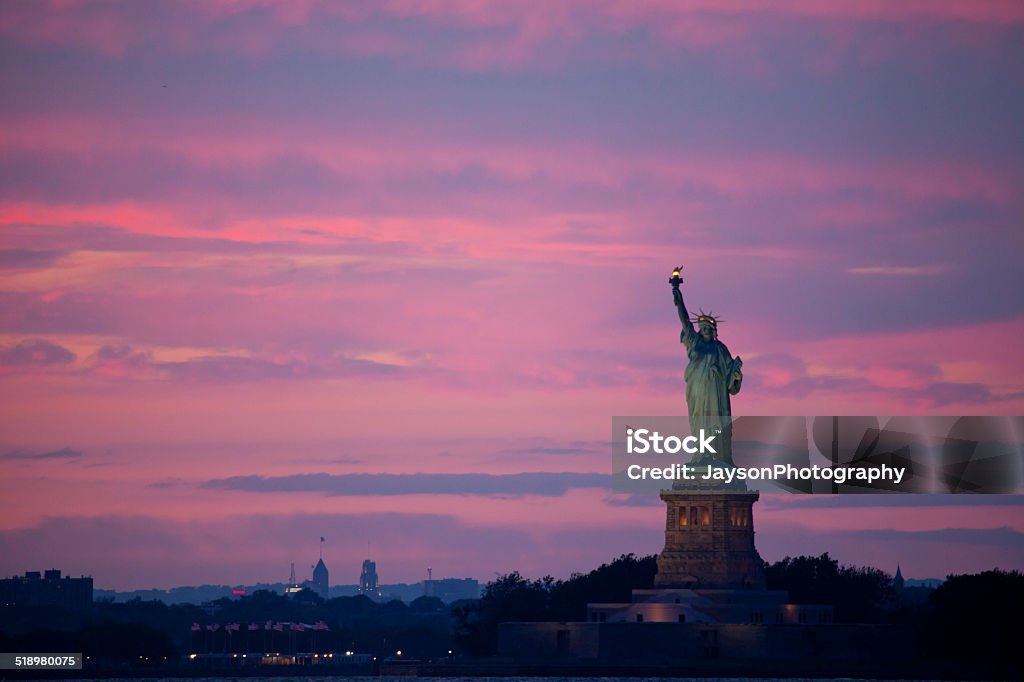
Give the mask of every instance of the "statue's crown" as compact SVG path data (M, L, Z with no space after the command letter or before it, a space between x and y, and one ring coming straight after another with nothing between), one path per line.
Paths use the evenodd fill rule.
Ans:
M724 321L710 312L706 313L701 309L700 314L692 317L692 321L698 324L705 322L717 328L717 324L722 321Z

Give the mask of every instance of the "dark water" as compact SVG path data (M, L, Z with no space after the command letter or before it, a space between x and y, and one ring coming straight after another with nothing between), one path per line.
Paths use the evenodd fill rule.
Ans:
M447 677L443 678L421 677L355 676L351 677L325 676L252 677L236 678L228 676L221 677L155 678L146 678L148 682L223 682L234 679L250 681L255 680L264 680L268 682L337 682L342 679L346 682L437 682L675 682L769 682L773 680L785 680L789 682L831 682L827 679L817 678L715 678L711 677L693 678L662 678L658 677L638 678L622 678L614 677L592 678L556 677ZM103 678L94 682L128 682L134 678ZM859 682L854 678L832 678L832 682ZM67 682L83 682L83 678L77 678ZM942 682L940 679L931 682ZM929 682L916 680L913 682Z

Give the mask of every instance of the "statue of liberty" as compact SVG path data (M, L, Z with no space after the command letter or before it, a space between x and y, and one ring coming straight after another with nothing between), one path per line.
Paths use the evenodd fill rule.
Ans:
M725 344L718 340L717 326L722 321L711 313L704 313L691 317L685 305L681 291L680 267L675 269L669 282L672 286L674 302L682 325L680 340L686 347L689 362L685 371L686 395L691 433L695 435L702 429L708 434L722 433L715 437L716 454L696 455L690 464L716 466L735 466L732 460L731 443L732 436L730 396L740 392L742 380L742 361L740 357L733 358ZM695 331L694 322L699 327Z

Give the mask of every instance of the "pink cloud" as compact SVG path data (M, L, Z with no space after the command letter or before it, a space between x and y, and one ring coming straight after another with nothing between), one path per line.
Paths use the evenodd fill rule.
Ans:
M1001 28L1021 25L1024 15L1016 2L976 2L831 3L809 0L774 4L757 0L724 4L705 0L693 2L547 2L497 3L466 0L459 2L396 1L384 3L241 2L182 3L163 6L160 12L139 13L130 3L31 3L8 5L0 15L0 31L18 42L41 45L66 45L93 50L109 58L122 58L128 50L157 47L170 52L229 51L260 59L272 51L304 46L335 54L377 55L387 53L406 59L428 59L469 69L514 68L537 63L568 42L614 38L630 31L649 31L667 50L679 46L700 49L732 50L750 43L771 23L800 22L822 28L877 23L909 26L951 24ZM463 39L447 45L430 33L440 28L458 29L466 34ZM333 36L320 30L326 25L335 31ZM372 40L359 35L369 29ZM386 33L375 25L384 22Z
M54 366L62 366L74 362L76 354L61 346L42 339L27 339L17 344L8 346L0 346L0 368L7 370L14 368L36 368Z
M528 211L521 200L523 183L542 181L550 194L540 208L548 212L559 195L580 187L622 192L624 188L641 183L648 192L706 192L739 200L819 196L811 220L862 219L870 213L889 223L901 214L894 202L985 200L1003 206L1014 205L1020 170L999 163L925 158L829 159L780 154L670 150L658 152L611 149L597 143L530 144L515 140L471 139L413 125L366 128L351 126L344 132L312 125L278 126L267 120L235 120L229 131L213 121L152 120L127 127L79 117L12 121L0 138L0 149L33 154L70 154L80 160L78 176L66 180L80 191L99 181L104 189L121 185L126 198L111 206L124 215L115 218L89 217L96 207L80 201L73 212L80 222L116 220L113 224L142 226L155 222L138 214L142 208L128 198L148 165L140 156L188 168L177 180L162 184L145 209L161 206L186 220L165 216L161 221L177 223L175 230L242 224L255 212L275 222L299 225L308 220L326 223L324 213L336 215L331 231L368 231L367 197L386 196L410 177L447 178L466 171L483 172L496 183L516 191L481 194L460 209L461 215L444 217L446 236L481 244L480 225L492 216L530 218L528 225L536 225L536 211ZM230 187L237 178L269 173L283 159L299 159L320 171L324 182L342 187L357 182L361 192L355 197L321 191L309 195L318 208L298 214L280 198L282 216L267 216L267 205L238 200ZM3 222L43 222L52 208L20 200L0 205ZM880 199L852 215L848 199L829 204L835 194L871 192ZM400 216L373 218L372 226L385 240L403 237L381 225L401 223ZM126 168L124 182L112 183L108 174L117 166ZM271 198L284 190L266 174L267 192ZM106 158L105 174L96 174L89 159ZM197 184L193 175L222 178L220 182ZM56 156L54 173L65 173L66 159ZM402 228L422 230L423 216ZM273 236L268 232L248 237L261 240ZM465 222L468 215L479 216L475 224ZM162 173L154 160L151 173Z

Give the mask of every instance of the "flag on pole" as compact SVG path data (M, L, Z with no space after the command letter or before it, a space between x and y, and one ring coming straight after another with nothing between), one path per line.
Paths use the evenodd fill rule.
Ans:
M264 629L269 631L273 629L273 625L271 620L267 620L265 624Z
M277 623L273 626L273 630L280 632L283 632L284 628L283 623L278 622L280 623Z
M291 623L290 629L293 631L303 632L305 628L305 624L301 623Z
M248 626L248 630L251 631L257 631L261 629L261 626L257 623L253 622Z
M198 622L194 622L191 627L191 631L196 632L203 630L201 626Z
M236 632L240 630L240 624L238 623L227 624L229 625L225 626L225 631L234 631Z
M321 542L325 542L325 539L322 535L320 539Z
M215 623L216 624L211 624L207 626L207 630L213 632L217 631L220 627L220 625Z
M329 630L328 625L322 620L318 620L312 627L313 630L321 631L325 631Z

